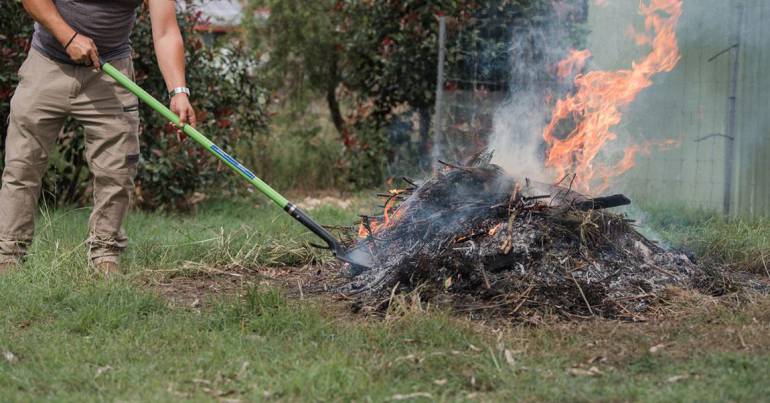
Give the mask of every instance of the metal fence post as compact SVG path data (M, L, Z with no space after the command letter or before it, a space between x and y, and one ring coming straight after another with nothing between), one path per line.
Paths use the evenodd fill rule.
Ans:
M743 15L744 11L742 5L737 5L735 11L735 20L732 26L729 41L729 46L708 59L708 62L712 62L722 55L729 53L732 55L732 61L730 69L730 79L727 99L725 121L725 134L713 134L695 141L700 141L707 138L715 136L720 136L725 138L725 163L723 203L723 214L728 215L732 213L733 186L736 143L737 139L736 126L737 93L739 81L740 67L741 34L743 22Z
M732 52L732 61L730 83L727 105L726 125L725 132L726 137L725 158L725 188L723 204L724 213L728 215L732 213L733 183L736 142L737 141L736 124L736 112L737 94L739 77L741 41L741 34L743 19L743 7L739 4L736 8L736 20L732 28L730 43L733 47Z
M434 161L442 157L445 145L442 127L443 123L443 106L444 84L445 45L446 37L446 17L442 15L439 19L438 52L436 94L434 118L434 141L432 153Z

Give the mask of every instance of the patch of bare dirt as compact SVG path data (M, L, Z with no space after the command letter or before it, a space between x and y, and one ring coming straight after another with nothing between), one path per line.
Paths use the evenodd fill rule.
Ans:
M246 278L240 274L236 277L228 274L217 274L213 275L204 274L191 277L183 276L164 279L151 285L174 306L182 306L194 308L198 308L202 307L204 303L214 297L236 294L245 284L253 280Z
M345 280L340 274L340 268L335 265L326 265L322 266L286 267L264 267L256 269L248 269L241 267L227 267L181 274L158 279L149 280L146 282L175 307L202 308L215 299L238 294L243 290L256 286L277 287L283 290L288 297L298 299L323 297L331 301L345 301L349 299L336 291Z

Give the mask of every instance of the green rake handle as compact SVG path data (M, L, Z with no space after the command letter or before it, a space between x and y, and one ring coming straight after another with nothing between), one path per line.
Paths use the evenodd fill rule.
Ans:
M216 157L240 175L284 210L290 204L288 200L255 175L238 161L225 152L192 126L185 124L182 129L184 133L205 148ZM173 124L178 126L180 121L178 116L167 107L152 96L113 66L108 63L102 63L102 70L148 105L153 109L162 115Z
M182 129L185 134L204 147L212 154L240 175L276 204L322 239L324 240L330 250L339 258L348 261L342 256L343 252L339 244L334 236L284 197L259 178L237 160L225 152L192 126L185 124ZM178 127L180 120L177 115L109 63L102 62L101 67L103 71L172 123Z

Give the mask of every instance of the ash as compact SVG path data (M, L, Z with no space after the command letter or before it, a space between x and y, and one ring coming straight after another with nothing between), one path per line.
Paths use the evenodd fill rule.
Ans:
M502 314L515 316L550 313L572 316L599 316L611 318L635 318L658 302L669 286L717 292L713 289L715 270L702 270L684 254L665 250L636 231L630 219L604 209L631 202L622 195L591 199L570 190L568 185L557 186L510 178L483 156L463 166L446 164L445 169L419 186L412 181L408 189L391 193L385 206L400 203L389 212L391 223L375 228L373 224L384 217L364 217L363 223L367 236L357 247L371 249L377 267L356 274L343 290L371 301L386 301L392 293L418 290L424 300L447 301L460 310L491 310Z

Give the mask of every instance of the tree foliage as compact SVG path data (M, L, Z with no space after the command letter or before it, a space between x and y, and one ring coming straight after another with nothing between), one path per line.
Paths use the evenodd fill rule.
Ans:
M396 110L416 110L420 118L421 154L427 151L431 111L435 102L438 30L438 16L444 16L448 19L447 48L447 69L454 73L479 65L479 60L470 60L486 52L500 56L500 47L509 47L514 27L544 25L552 22L554 14L564 7L585 4L585 0L498 0L483 2L468 0L322 0L311 2L295 0L246 0L250 11L260 8L270 8L270 17L266 20L250 20L247 27L252 41L263 54L269 55L268 69L274 88L286 91L296 99L304 97L325 97L333 120L348 153L354 179L373 172L373 181L381 173L382 161L388 154L387 126L394 121ZM507 82L511 77L506 60L482 61L486 76ZM582 32L573 30L567 39L574 45L581 40ZM579 25L579 21L572 19L563 22L570 27ZM467 49L475 49L481 52L469 55ZM489 28L492 19L495 28Z
M27 55L33 27L32 20L22 8L19 0L8 0L0 2L0 50L0 125L4 140L10 107L10 101L18 81L17 72ZM0 150L5 146L3 140ZM4 163L0 160L0 166Z
M239 42L227 41L215 46L204 46L202 34L193 28L203 22L201 13L190 8L178 16L184 38L188 81L193 92L192 100L198 115L198 129L222 148L231 151L245 148L250 150L267 139L265 107L269 96L254 73L257 67L251 56L244 51ZM143 105L140 109L142 132L141 162L137 182L137 200L142 207L184 210L191 207L195 192L210 189L225 188L236 192L242 185L232 186L234 177L229 169L192 141L178 142L174 128L149 107ZM153 51L151 28L148 13L141 13L132 37L137 83L151 93L164 98L167 91Z
M251 0L246 2L245 23L250 40L258 55L266 58L269 68L264 71L273 90L282 92L289 101L290 112L302 112L309 102L320 96L326 100L331 119L339 133L345 133L344 121L336 92L341 81L339 68L340 50L337 14L333 11L336 6L336 0L320 0L309 2L301 0ZM260 9L270 9L270 16L266 21L258 17Z

